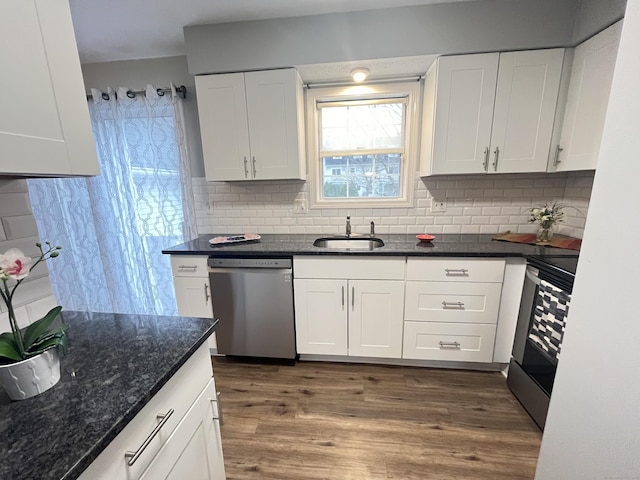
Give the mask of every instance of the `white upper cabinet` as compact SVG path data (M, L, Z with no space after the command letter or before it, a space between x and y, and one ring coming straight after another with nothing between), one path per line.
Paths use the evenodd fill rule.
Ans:
M1 0L0 4L6 14L0 16L0 30L3 40L0 44L0 61L4 73L0 78L0 174L32 176L86 176L99 174L99 169L94 138L92 132L68 0L27 0L19 1Z
M302 83L295 69L277 70L215 75L196 76L196 84L206 177L208 181L259 180L278 179L306 179L304 146Z
M620 21L576 47L571 72L566 106L559 144L554 150L557 154L552 159L549 170L554 171L569 171L595 169L597 162L614 70L622 26L622 21Z
M540 172L546 170L562 68L564 49L550 49L515 52L440 57L427 74L425 86L420 172L422 176L440 174Z

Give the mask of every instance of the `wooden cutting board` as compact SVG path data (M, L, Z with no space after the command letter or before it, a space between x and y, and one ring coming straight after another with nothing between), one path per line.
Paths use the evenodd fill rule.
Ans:
M536 233L514 233L507 231L508 232L500 233L493 237L493 240L505 241L519 243L548 246L573 250L580 250L582 240L564 235L555 234L550 242L536 242Z

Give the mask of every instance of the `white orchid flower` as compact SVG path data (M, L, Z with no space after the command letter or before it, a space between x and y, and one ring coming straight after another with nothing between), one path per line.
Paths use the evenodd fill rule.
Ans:
M1 255L0 256L0 277L6 279L20 280L28 276L29 272L29 268L32 259L30 257L26 257L20 249L15 248L11 248Z

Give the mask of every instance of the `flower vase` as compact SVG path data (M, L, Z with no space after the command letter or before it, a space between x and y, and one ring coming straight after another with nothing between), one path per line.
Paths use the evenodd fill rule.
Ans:
M60 379L60 360L57 347L46 351L40 354L15 363L4 365L0 365L0 383L12 400L22 400L33 397L40 394L54 386Z
M553 236L553 228L551 225L550 227L544 228L545 227L540 227L537 233L536 237L536 241L539 243L548 243L552 240Z

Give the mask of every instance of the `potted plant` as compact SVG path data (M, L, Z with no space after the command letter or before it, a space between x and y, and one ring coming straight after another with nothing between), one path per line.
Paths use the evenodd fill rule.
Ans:
M16 400L26 399L46 391L60 380L59 346L66 352L66 333L67 325L51 326L62 309L59 305L52 309L42 318L23 328L19 327L13 305L14 294L21 283L38 264L59 255L60 246L51 247L50 242L45 242L45 247L40 243L36 244L40 251L40 257L31 265L32 259L25 256L21 250L13 248L0 255L0 296L6 305L11 331L0 334L0 382L11 399Z
M537 242L543 243L547 243L551 241L553 237L553 227L558 223L563 222L564 213L562 211L567 205L555 202L553 204L545 203L541 206L530 209L531 213L528 221L531 223L538 223L539 227L536 238Z

